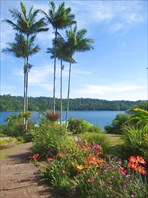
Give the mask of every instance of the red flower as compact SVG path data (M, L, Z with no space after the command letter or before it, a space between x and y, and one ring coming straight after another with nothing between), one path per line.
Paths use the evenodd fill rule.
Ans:
M39 154L38 153L33 155L32 156L32 157L30 158L35 159L39 158Z

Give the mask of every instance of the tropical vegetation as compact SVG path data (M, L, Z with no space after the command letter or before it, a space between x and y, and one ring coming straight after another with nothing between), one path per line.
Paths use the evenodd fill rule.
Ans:
M95 111L104 110L110 110L125 111L135 106L141 106L141 104L145 104L146 107L146 102L138 101L110 101L97 99L85 98L78 98L76 99L70 99L69 108L69 110L81 110L79 111L86 110L91 110ZM3 95L1 95L0 98L0 111L22 111L23 107L23 97L19 96ZM29 100L28 106L28 110L31 111L38 111L40 112L45 111L48 109L52 109L52 105L53 101L51 97L45 97L39 96L41 97L28 97L28 102ZM56 110L59 111L60 111L61 101L60 99L56 98ZM67 108L67 99L62 99L62 107L65 112Z
M38 52L40 49L38 45L34 46L34 41L37 33L49 30L46 27L46 23L44 22L44 18L39 19L38 21L36 20L39 12L39 10L33 10L33 6L32 6L27 14L25 6L22 1L21 3L20 1L21 12L15 9L13 9L9 10L12 18L13 18L13 20L5 19L4 21L11 25L14 30L16 31L15 38L15 42L13 43L9 43L7 48L3 49L3 52L9 52L16 56L18 58L23 58L24 60L24 68L23 66L24 74L24 113L28 111L28 74L32 66L29 62L29 57ZM28 119L24 118L24 124L26 131L27 129L27 120Z
M21 1L21 12L14 10L9 10L13 18L17 20L16 25L13 21L5 20L8 23L16 30L15 41L9 44L5 51L12 52L16 57L20 57L24 59L24 111L16 115L9 116L6 120L7 125L0 127L1 131L1 136L15 137L20 142L33 141L32 154L28 159L39 168L45 179L52 189L56 197L87 197L85 198L96 197L100 198L109 197L144 198L148 196L148 156L147 152L148 148L148 115L147 102L112 101L85 99L81 99L69 100L71 72L71 64L76 62L73 58L73 54L78 51L86 51L92 49L93 40L85 38L86 30L81 30L77 31L77 26L71 27L75 20L70 8L65 8L65 4L61 3L57 9L54 2L50 2L50 8L47 15L44 11L37 10L33 12L33 8L31 7L28 15L26 15L26 8ZM39 12L44 14L48 23L53 26L55 36L52 47L47 49L54 61L53 105L53 111L48 110L50 98L41 97L37 98L30 97L28 102L28 73L31 67L28 61L30 56L38 51L40 47L34 45L36 33L47 30L46 25L45 18L42 18L35 22L35 18ZM98 126L94 126L84 120L71 118L67 125L57 122L61 115L55 111L56 107L62 109L61 104L68 112L69 108L69 101L72 103L70 109L81 110L103 110L108 109L127 110L125 114L118 114L111 125L105 127L107 133L112 133L117 134L121 141L112 144L107 137L108 134L103 134L101 130ZM22 109L22 105L23 97L1 96L2 103L1 110ZM62 70L63 66L62 61L70 62L68 93L68 99L62 100ZM55 101L55 89L56 63L57 57L61 62L61 98ZM28 109L45 111L39 121L37 125L30 121L31 114ZM57 30L66 28L70 25L70 29L66 29L66 40ZM66 45L66 54L62 52ZM56 106L56 102L59 102L59 106ZM24 128L24 120L27 121Z

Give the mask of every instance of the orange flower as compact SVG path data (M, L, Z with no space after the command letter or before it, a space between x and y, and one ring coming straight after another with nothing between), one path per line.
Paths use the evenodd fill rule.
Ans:
M145 168L141 166L141 164L144 165L147 163L145 161L142 157L138 156L136 157L132 156L127 160L129 160L128 165L128 167L132 169L136 172L140 172L142 174L146 174Z
M47 158L48 163L49 162L55 160L52 158Z
M57 156L59 157L63 157L66 156L62 153L58 153Z
M141 166L139 168L139 172L144 175L145 173L146 175L146 173L145 169Z
M128 159L130 163L135 163L136 161L135 157L133 156L132 156Z
M90 183L91 181L89 177L87 181Z
M139 156L137 156L137 161L141 164L146 164L145 160L141 157Z
M48 129L49 128L52 126L48 125Z
M103 158L99 158L99 163L103 163L104 161L104 159Z

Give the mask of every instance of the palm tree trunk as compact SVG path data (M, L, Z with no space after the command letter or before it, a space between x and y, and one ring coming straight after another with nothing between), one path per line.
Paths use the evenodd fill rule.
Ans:
M70 87L71 73L71 64L70 62L69 69L69 74L68 85L68 89L67 100L67 104L66 117L66 129L68 126L68 119L69 105L69 101L70 91Z
M53 86L53 111L55 114L55 89L56 75L56 47L57 33L57 27L55 30L55 44L54 48L55 46L54 53L54 73Z
M25 108L25 113L27 113L28 109L28 71L29 73L28 66L28 55L26 58L26 74L25 72L26 78L26 82L25 86L26 92ZM25 130L27 131L28 126L27 125L27 117L25 114ZM27 46L28 44L29 37L27 34Z
M28 109L28 67L27 65L26 78L26 104L25 102L26 110L25 108L27 114ZM27 131L28 125L27 127L28 123L27 125L28 120L27 122L27 117L25 114L25 121L26 119L25 126L25 131Z
M29 59L25 58L24 63L24 116L27 111L27 92L28 80L27 77L28 79L27 74L27 64L28 60ZM24 127L26 131L27 129L27 119L25 115L24 117Z
M60 120L60 127L62 124L62 70L63 70L62 66L63 68L62 63L62 58L61 60L61 70L60 83L60 117L61 115Z
M24 114L26 111L26 104L25 106L26 102L26 85L25 87L26 83L26 78L25 71L25 67L26 63L25 65L26 62L24 58ZM24 116L23 123L24 121L24 128L25 126L26 120Z

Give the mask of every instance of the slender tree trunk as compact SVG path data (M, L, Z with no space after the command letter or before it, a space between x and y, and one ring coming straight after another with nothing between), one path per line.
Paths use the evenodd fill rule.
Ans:
M69 101L70 91L70 87L71 73L71 64L70 62L69 69L69 73L68 86L67 100L67 104L66 117L66 129L68 126L68 119L69 105Z
M60 83L60 116L61 114L60 121L60 127L62 124L62 69L63 71L62 58L61 61L61 70Z
M28 84L27 80L28 82L27 77L27 59L25 59L24 70L24 115L26 114L27 110L27 82ZM27 129L27 120L26 116L24 116L24 127L26 131Z
M26 111L26 70L25 66L26 64L26 59L24 59L24 115ZM24 128L26 124L26 121L25 116L23 120L24 122Z
M26 105L25 103L26 109L26 114L28 110L28 64L27 62L27 66L26 77ZM25 119L26 121L25 125L25 129L27 132L28 124L28 119L26 115Z
M28 74L29 70L28 65L28 56L27 54L26 61L26 74L25 72L26 78L26 82L25 86L26 90L26 94L25 107L25 113L27 113L28 109ZM25 117L25 129L27 132L28 125L27 127L28 123L27 125L28 120L26 114ZM27 46L28 44L29 37L27 34Z
M55 114L55 89L56 75L56 47L57 33L57 27L55 30L55 44L54 48L55 46L54 53L54 73L53 86L53 111Z

